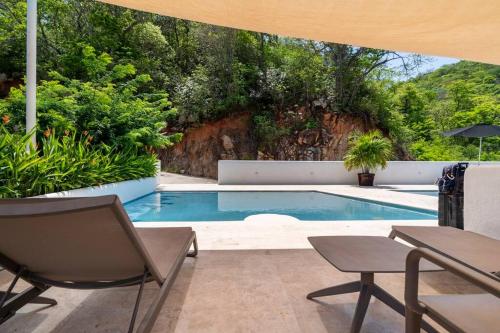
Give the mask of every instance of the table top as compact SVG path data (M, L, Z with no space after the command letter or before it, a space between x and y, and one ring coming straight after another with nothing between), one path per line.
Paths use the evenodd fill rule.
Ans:
M405 263L407 254L412 248L387 237L369 236L321 236L317 237L309 237L308 240L319 254L340 271L345 272L374 273L398 273L405 272ZM440 270L440 268L424 260L421 264L421 270Z
M488 237L480 234L450 227L393 226L393 235L402 239L415 246L428 248L443 255L459 261L469 267L478 269L485 272L496 272L500 271L500 240Z

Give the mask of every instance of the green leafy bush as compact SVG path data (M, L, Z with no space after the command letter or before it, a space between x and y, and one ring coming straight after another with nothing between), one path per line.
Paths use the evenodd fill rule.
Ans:
M46 132L47 137L42 139L40 151L33 147L26 149L30 144L30 135L11 134L3 125L0 129L0 198L14 198L35 196L47 193L67 190L127 180L154 176L156 172L156 157L152 154L139 154L137 148L131 147L121 150L115 145L109 146L104 144L92 145L93 137L89 135L77 138L75 134L58 137L52 132Z
M210 79L207 71L203 66L198 66L193 72L191 76L184 78L182 82L177 86L175 102L179 110L179 123L197 123L205 119L209 118L211 114L215 112L215 103L212 97L212 93L210 87Z
M50 128L60 133L67 130L80 133L87 132L93 136L96 143L114 144L124 147L132 146L162 148L180 140L179 136L165 136L160 131L166 127L166 121L172 118L177 112L171 105L167 93L148 93L148 85L152 78L146 74L137 75L135 67L130 64L120 64L111 66L112 58L105 53L98 55L91 46L80 44L82 68L86 71L86 80L70 79L55 71L49 73L50 80L42 80L38 86L37 95L38 139L43 139L43 132ZM25 119L25 98L24 87L11 89L9 97L0 101L0 115L10 115L9 128L23 130Z
M313 118L311 118L306 121L305 126L306 129L315 129L320 128L320 124L318 120Z
M364 134L354 133L351 137L349 149L344 157L344 163L348 171L357 168L361 169L363 173L370 173L370 171L379 167L385 168L388 160L392 157L393 153L392 143L388 139L384 137L380 131L375 130Z
M416 160L473 160L477 159L479 140L476 138L465 138L459 137L443 138L442 132L456 128L479 124L500 124L500 91L498 81L500 77L499 67L490 65L462 61L456 64L444 66L434 71L398 85L393 96L393 110L404 116L404 126L411 134L408 143L409 152ZM498 160L500 153L500 137L490 137L483 140L482 160Z
M261 115L257 115L253 118L255 129L256 136L260 146L263 147L271 148L275 146L280 138L290 133L289 129L277 126L267 113Z

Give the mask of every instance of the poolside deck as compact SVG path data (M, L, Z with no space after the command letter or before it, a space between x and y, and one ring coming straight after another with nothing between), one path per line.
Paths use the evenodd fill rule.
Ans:
M319 302L307 300L305 296L308 292L335 284L355 280L357 275L341 273L327 263L313 249L293 250L255 250L201 251L198 258L186 260L170 295L159 316L153 332L288 332L318 332L341 333L348 332L358 294L322 298ZM126 330L136 295L137 287L120 289L93 291L80 291L52 288L46 292L45 296L57 298L59 305L45 309L39 305L29 305L1 327L1 332L121 332ZM398 333L403 331L404 319L375 299L370 306L365 320L363 332ZM438 272L423 274L422 293L426 294L474 291L467 284L445 273ZM377 281L399 299L403 300L404 278L402 274L378 275ZM155 284L148 284L142 309L148 306ZM4 289L9 277L4 271L0 276L0 288Z
M357 275L340 273L312 250L306 236L343 234L372 235L388 235L391 224L405 224L436 225L437 221L368 221L300 222L287 216L257 215L248 218L245 222L189 223L197 232L201 251L198 258L187 258L172 291L159 316L153 332L321 332L337 333L348 332L358 294L343 295L311 301L304 298L307 293L325 287L358 279ZM57 299L58 306L46 308L39 305L28 305L13 318L0 327L0 332L121 332L127 329L138 287L94 291L69 290L53 288L43 295ZM386 188L364 189L346 186L276 187L220 186L210 181L172 175L163 175L162 180L170 182L159 187L168 190L317 190L350 195L396 203L405 202L421 208L437 206L437 198L390 191ZM403 332L404 319L377 300L373 300L364 323L363 332ZM427 294L472 291L467 284L445 273L425 273L421 291ZM378 275L377 282L402 301L404 285L404 274ZM148 284L141 309L140 319L151 299L155 285ZM4 270L0 275L0 289L5 289L11 278ZM181 225L176 223L165 223L166 226ZM162 223L151 223L156 227Z
M218 182L217 181L213 179L207 178L188 176L185 175L166 172L161 172L160 177L160 183L163 184L215 184Z

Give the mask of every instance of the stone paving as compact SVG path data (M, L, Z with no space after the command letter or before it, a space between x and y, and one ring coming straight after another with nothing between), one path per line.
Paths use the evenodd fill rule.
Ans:
M279 333L308 332L348 333L357 298L357 293L323 298L313 302L304 297L309 292L336 284L353 281L359 277L355 274L345 274L336 270L311 249L294 250L233 250L201 251L198 258L187 258L168 298L160 313L153 332L157 333L176 332L214 333L267 332ZM1 332L27 332L41 333L126 332L137 291L136 287L92 291L82 291L51 288L43 295L57 299L59 305L46 308L39 305L29 305L0 327ZM378 300L372 300L362 329L363 333L399 333L404 331L404 319ZM421 294L476 292L474 288L444 272L422 273ZM378 283L401 301L403 300L404 274L379 274L376 278ZM157 287L151 282L146 289L139 320L150 302ZM3 272L0 276L0 288L5 289L10 276Z

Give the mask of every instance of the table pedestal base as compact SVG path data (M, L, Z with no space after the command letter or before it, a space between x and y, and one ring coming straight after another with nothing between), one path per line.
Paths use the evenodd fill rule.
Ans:
M359 333L372 295L400 314L405 316L405 306L394 297L379 286L374 283L374 273L361 273L361 278L360 280L323 289L313 292L307 295L307 299L311 299L319 297L329 296L357 292L359 292L359 296L351 326L351 333ZM436 333L438 332L429 324L422 320L422 329L430 333Z

